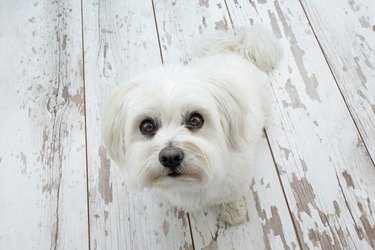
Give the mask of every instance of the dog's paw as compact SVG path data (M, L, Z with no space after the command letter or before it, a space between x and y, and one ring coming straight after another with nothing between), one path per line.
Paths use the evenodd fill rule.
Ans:
M218 218L223 221L231 225L236 225L244 223L246 220L246 216L247 210L246 203L243 199L239 201L231 202L224 203L217 205L217 208Z

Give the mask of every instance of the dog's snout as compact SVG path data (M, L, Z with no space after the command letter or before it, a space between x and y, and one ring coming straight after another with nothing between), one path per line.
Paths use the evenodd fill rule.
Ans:
M161 164L165 167L172 169L173 169L179 166L183 160L184 156L184 155L183 151L179 148L177 147L169 146L160 151L159 156L159 160Z

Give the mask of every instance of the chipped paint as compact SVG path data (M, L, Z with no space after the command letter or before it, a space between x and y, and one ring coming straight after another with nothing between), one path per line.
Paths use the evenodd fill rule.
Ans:
M206 7L207 9L209 6L209 0L199 0L199 5L202 6Z
M351 175L346 171L348 170L345 170L342 174L345 179L348 189L350 186L351 188L355 188Z
M203 250L218 250L218 245L216 241L212 240L208 245L201 248Z
M255 180L253 177L250 189L253 195L253 197L258 215L261 220L263 233L263 240L265 247L265 249L271 249L271 245L269 239L269 234L271 234L271 232L274 236L278 236L281 238L283 245L283 249L290 249L286 241L280 216L279 215L277 207L273 206L270 207L271 211L271 217L268 218L265 209L262 208L258 193L255 189Z
M65 50L66 48L67 36L65 33L63 36L63 41L61 46L62 50Z
M278 145L280 150L284 153L284 157L285 156L287 160L289 160L289 156L291 153L290 149L285 148L279 145Z
M26 173L27 163L27 159L25 154L21 151L20 153L21 161L24 167L21 171L22 174L25 174Z
M365 75L362 70L361 66L359 64L359 59L358 57L354 57L355 64L355 68L354 66L357 75L362 84L365 89L367 89L366 82L367 84L367 79Z
M178 211L178 220L179 218L182 222L182 226L186 228L187 227L186 216L185 211L181 209Z
M256 5L255 1L250 1L250 3L251 5L258 15L259 15ZM252 25L252 22L251 23Z
M114 33L113 30L110 30L102 28L101 31L101 33L109 34L113 34Z
M202 23L203 27L207 28L206 17L204 16L202 16Z
M363 58L364 56L364 61L367 67L368 67L372 70L374 70L374 68L370 61L365 53L362 53Z
M109 215L109 211L105 210L104 213L104 218L106 222L107 220Z
M307 165L303 159L300 159L300 161L302 168L304 172L307 172L308 168L307 169Z
M294 195L295 201L298 211L297 210L299 218L301 215L301 213L305 213L311 216L311 212L309 207L310 203L314 208L317 207L315 201L316 196L312 187L306 177L303 177L299 180L295 174L296 173L293 173L291 182L290 183L291 188Z
M283 245L284 249L290 249L290 248L287 244L283 230L283 229L279 213L277 207L273 206L271 206L271 216L267 221L263 227L265 228L264 231L268 233L267 234L265 233L264 232L263 237L267 237L266 235L272 231L274 235L278 236L281 238Z
M278 25L278 21L277 21L274 13L269 10L268 9L268 14L271 22L271 26L274 34L275 34L277 38L281 38L282 36L280 29Z
M370 104L365 94L359 89L357 91L358 96L360 97Z
M363 16L358 19L360 20L358 20L363 28L367 28L371 27L369 22L368 22L364 16Z
M111 159L107 158L107 154L105 148L102 146L100 146L99 151L100 160L99 177L99 191L101 196L105 203L106 204L108 204L112 202L112 185L110 182L110 160Z
M211 233L211 239L209 244L203 247L202 246L202 250L218 250L218 245L217 241L218 241L220 226L218 222L216 225L216 229L213 236ZM201 236L203 237L202 234Z
M220 30L227 31L228 29L228 25L226 20L224 16L223 18L224 19L218 22L215 22L215 28L216 30Z
M11 118L9 132L14 132L15 139L6 144L10 153L6 161L11 170L2 175L0 181L3 185L14 184L7 196L0 199L8 206L0 212L2 218L8 217L10 224L5 220L1 220L0 234L5 236L9 233L15 231L25 236L9 244L5 244L9 249L20 248L58 249L60 248L83 249L88 247L87 214L85 156L84 152L77 153L76 149L84 145L85 131L78 125L84 118L69 106L63 96L64 87L72 91L83 84L78 75L78 60L82 58L81 37L82 39L79 4L68 1L42 1L37 8L33 8L33 1L17 6L1 6L0 17L7 11L7 15L14 17L7 29L10 33L5 38L4 42L14 40L14 51L5 54L6 64L3 73L8 67L13 68L2 77L13 84L8 88L3 89L3 96L9 95L13 97L11 102L3 101L3 106L11 115L6 117ZM38 232L38 242L33 241L32 231ZM11 211L19 207L25 211L15 213ZM74 13L68 15L69 9L75 9ZM2 236L0 245L4 246ZM19 217L14 221L14 215ZM71 46L73 40L75 45Z
M348 2L350 7L353 12L356 12L360 10L360 9L359 5L356 5L354 0L349 0Z
M162 228L163 230L164 236L167 237L169 232L169 223L165 220L164 220Z
M169 32L167 32L166 24L167 23L163 22L163 31L165 32L165 36L164 36L162 37L162 41L165 41L164 37L167 39L167 45L170 46L172 41L171 34L170 36ZM167 48L168 47L164 47L166 51Z
M81 115L84 115L84 106L83 91L83 87L79 88L74 95L72 95L70 94L68 86L64 86L62 92L62 96L65 101L65 102L69 103L72 102L78 109Z
M183 250L193 250L194 249L192 245L187 242L185 242L183 246ZM181 249L182 250L182 246Z
M291 102L292 103L289 103L284 100L282 102L284 108L289 107L291 107L295 109L300 108L306 110L306 107L302 102L298 94L298 92L295 86L291 83L291 79L289 77L285 86L285 90L287 93Z
M304 62L303 57L305 52L296 45L291 45L291 50L295 60L297 66L305 84L305 86L306 94L311 98L309 99L321 102L319 95L317 91L318 86L318 82L316 77L314 73L310 76L309 76L307 71L304 65Z
M318 247L324 249L341 249L339 244L338 246L337 244L337 240L334 240L334 243L336 244L332 244L332 242L331 238L325 230L321 232L322 231L311 229L309 229L308 233L308 237L312 242L314 247Z
M341 211L337 201L333 201L333 203L335 211L335 215L339 218L340 218Z
M52 182L50 182L45 184L42 187L42 193L47 193L51 194L52 190L57 188L58 183L54 182L50 183Z
M367 198L367 202L368 212L369 210L371 217L373 214L373 212L371 206L371 202L369 198ZM0 161L1 163L1 159L0 157Z
M295 62L305 84L305 89L306 93L310 98L312 100L320 102L321 101L319 95L317 91L318 85L319 85L316 77L314 73L309 76L309 74L306 69L304 62L303 57L305 53L298 45L296 38L281 9L277 0L276 2L275 0L274 5L279 18L284 28L285 35L289 38L290 46L291 51L295 60Z

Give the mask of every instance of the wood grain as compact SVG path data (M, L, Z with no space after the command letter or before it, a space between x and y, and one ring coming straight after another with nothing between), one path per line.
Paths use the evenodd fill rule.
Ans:
M89 166L90 226L91 249L192 249L192 242L190 234L188 219L185 213L172 208L156 192L148 190L141 192L129 191L125 182L124 175L114 162L110 161L100 140L100 121L102 106L112 87L119 84L126 84L128 78L147 69L160 65L161 61L153 12L152 1L128 1L84 1L84 21L85 61L87 116L87 135L88 145L87 149Z
M374 67L375 63L375 5L366 0L328 1L201 0L197 1L167 0L47 1L0 1L0 249L11 249L315 249L375 249L375 243L375 139L374 135L375 109ZM126 83L127 79L138 73L161 64L162 59L167 63L190 61L190 53L203 35L216 29L228 30L260 23L274 33L284 48L284 59L271 75L274 99L272 120L260 145L249 188L246 193L248 220L244 225L232 227L217 221L215 213L211 210L188 214L174 208L157 192L148 190L138 193L128 190L123 173L109 158L100 140L100 121L102 105L113 86Z
M86 187L86 172L83 87L82 74L81 28L80 1L41 1L2 1L0 11L0 39L1 55L0 70L1 74L0 83L1 87L0 96L0 211L0 246L5 249L88 249L88 229Z
M375 169L361 140L330 70L298 1L251 2L239 1L226 1L235 27L256 23L261 23L271 29L282 41L285 53L284 60L272 76L275 104L273 112L273 121L267 129L272 149L298 234L304 248L332 248L336 249L347 248L374 248L374 212Z
M314 32L317 37L334 75L351 113L373 160L375 159L375 88L372 87L375 81L375 13L375 6L367 1L360 0L352 1L344 1L334 0L326 4L321 1L302 1L303 6L308 16Z
M253 167L253 174L251 185L245 193L248 207L248 221L242 225L231 227L217 221L215 211L210 210L192 214L191 223L195 249L267 249L271 248L280 249L291 249L298 248L298 243L288 210L266 140L261 141L258 160ZM190 61L189 53L199 42L201 36L216 29L231 30L230 18L223 1L201 1L192 3L188 1L155 1L155 9L163 57L166 63L172 63L179 60L184 63Z

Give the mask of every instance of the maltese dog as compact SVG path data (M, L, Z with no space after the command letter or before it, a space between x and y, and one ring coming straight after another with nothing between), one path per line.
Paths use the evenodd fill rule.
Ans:
M257 142L262 136L264 126L270 110L271 89L267 71L271 71L279 59L280 51L275 38L261 30L246 28L234 34L219 32L213 34L199 44L195 58L187 65L178 64L168 65L142 73L126 83L116 87L113 91L104 110L102 125L103 141L110 156L126 173L128 186L138 189L147 187L159 189L174 206L190 211L216 206L219 219L233 225L244 222L246 218L246 204L242 197L248 189L251 167L256 150Z

